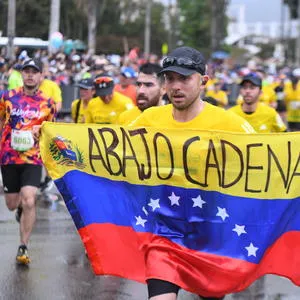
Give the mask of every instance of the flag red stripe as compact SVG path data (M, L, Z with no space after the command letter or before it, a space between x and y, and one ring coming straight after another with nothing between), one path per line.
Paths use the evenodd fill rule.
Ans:
M100 275L104 274L118 276L142 282L149 278L156 278L166 280L177 284L188 291L205 296L213 296L217 297L226 294L243 290L259 277L265 274L278 274L292 279L295 284L300 285L300 255L300 232L295 231L286 233L270 247L259 265L242 260L195 251L178 245L168 240L149 233L136 232L130 227L107 224L92 224L78 230L86 248L95 274Z

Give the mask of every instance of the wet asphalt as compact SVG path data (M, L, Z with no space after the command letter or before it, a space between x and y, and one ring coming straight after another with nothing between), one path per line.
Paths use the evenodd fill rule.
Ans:
M0 194L0 300L58 300L63 299L72 300L93 299L108 300L147 300L147 286L135 282L110 276L95 276L86 257L83 246L62 199L53 190L50 198L39 197L37 201L37 220L29 246L30 256L32 261L29 267L18 266L15 262L15 257L19 243L18 224L15 220L14 213L7 210L4 199L3 194ZM300 300L300 290L286 279L273 276L267 276L262 280L257 282L245 292L227 296L225 300ZM180 291L178 300L195 300L200 298L184 291Z

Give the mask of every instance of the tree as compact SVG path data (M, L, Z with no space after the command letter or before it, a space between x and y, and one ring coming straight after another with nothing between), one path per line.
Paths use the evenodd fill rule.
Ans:
M219 50L220 50L222 42L226 35L226 26L227 24L226 11L228 4L229 0L212 0L210 1L211 11L211 49L213 52Z
M75 0L76 4L78 8L83 10L86 15L88 23L88 47L90 54L94 54L96 50L97 25L99 21L99 19L101 20L106 7L107 1L108 0L100 0L102 1L94 0L88 0L87 2L84 0Z
M129 48L136 46L143 50L144 34L143 30L145 22L145 9L147 0L64 0L60 2L60 23L59 30L66 39L80 39L88 43L90 49L96 49L96 52L108 53L112 52L122 54L124 53L123 41L127 39ZM41 38L47 40L49 32L50 10L51 0L16 0L16 36ZM164 10L163 4L157 1L153 1L152 7L151 28L151 51L155 53L160 53L162 43L166 42L167 38L167 34L163 18ZM8 0L0 0L0 28L3 32L3 36L7 34L7 22Z
M201 50L206 56L210 56L211 51L219 50L222 46L222 43L226 35L226 26L227 20L226 15L226 11L229 1L227 0L204 0L200 1L196 0L178 0L179 8L179 15L181 15L182 20L180 23L180 35L183 43Z
M7 51L6 55L12 62L14 59L14 48L13 41L15 36L16 16L16 2L15 0L11 0L9 3L8 12L8 17L7 32L8 40Z
M59 31L60 19L60 0L51 0L50 19L49 25L49 29L48 40L50 40L52 34ZM49 51L51 51L51 47L49 45Z
M37 1L27 0L17 0L16 11L16 36L27 37L37 37L48 40L48 36L50 9L49 0L41 0Z
M179 11L179 15L181 15L181 20L179 25L180 31L180 36L182 41L184 45L190 46L198 49L204 53L204 54L208 55L210 48L211 41L210 40L210 34L211 16L210 9L209 0L204 0L200 1L196 0L178 0Z

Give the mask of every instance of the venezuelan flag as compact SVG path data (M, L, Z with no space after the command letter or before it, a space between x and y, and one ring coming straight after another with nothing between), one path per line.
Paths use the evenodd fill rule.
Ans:
M95 274L113 275L144 282L149 278L163 279L172 282L193 293L216 297L243 290L263 274L275 274L287 277L300 286L300 189L300 137L299 133L246 135L234 133L187 130L173 130L146 128L128 128L109 125L103 126L96 125L45 123L42 128L41 147L42 158L63 197L88 253Z

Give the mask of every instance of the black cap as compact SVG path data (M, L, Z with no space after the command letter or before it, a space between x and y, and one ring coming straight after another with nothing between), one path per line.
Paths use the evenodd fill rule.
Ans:
M22 66L22 70L23 70L28 67L31 67L36 69L37 71L42 72L42 68L43 69L41 61L40 61L36 59L29 59L25 61Z
M83 89L87 89L87 90L95 88L94 86L94 82L92 78L84 78L86 79L82 79L75 85L78 87Z
M102 96L109 95L113 93L114 85L114 81L112 77L108 76L99 76L94 79L94 84L96 91L96 95L98 96Z
M249 74L243 77L241 83L240 82L241 87L246 81L247 83L247 81L252 83L252 84L261 88L262 86L262 81L260 77L256 74L254 73L250 73L252 74Z
M178 73L185 76L189 76L197 72L203 75L206 73L206 62L202 53L195 49L187 46L183 46L175 49L163 60L163 70L159 73L164 73L169 71Z

